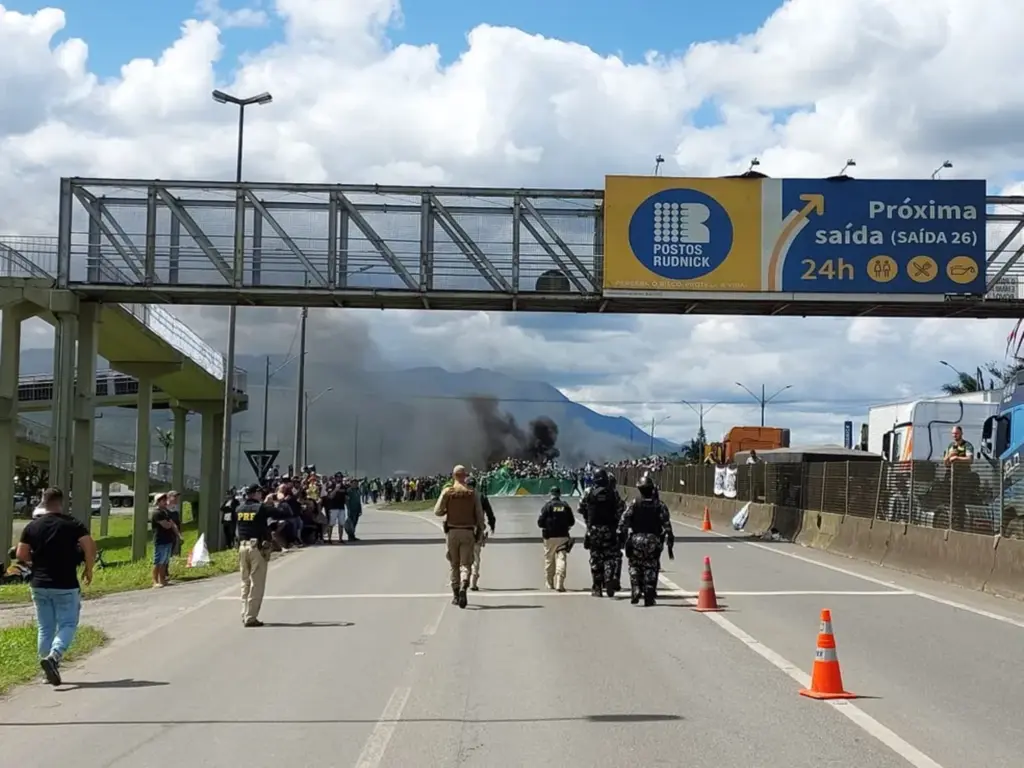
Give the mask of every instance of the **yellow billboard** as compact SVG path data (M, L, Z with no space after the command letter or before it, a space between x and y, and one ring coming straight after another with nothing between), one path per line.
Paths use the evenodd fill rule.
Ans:
M605 229L603 285L605 289L640 293L670 291L762 291L762 185L760 179L707 179L640 176L607 176L605 185L604 212Z

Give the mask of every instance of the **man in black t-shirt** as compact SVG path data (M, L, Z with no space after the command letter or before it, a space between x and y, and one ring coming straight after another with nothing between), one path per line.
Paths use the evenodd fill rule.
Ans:
M154 535L154 549L152 573L153 585L156 588L168 586L169 578L169 566L174 549L181 537L180 532L173 515L168 505L169 498L168 494L161 494L155 500L156 506L151 517L151 523Z
M64 495L58 488L50 488L43 493L41 505L47 512L28 524L22 532L16 554L19 561L31 565L32 575L30 584L38 628L38 651L41 667L49 683L56 686L61 684L59 665L73 641L78 625L82 597L76 567L84 561L83 582L91 584L96 548L87 526L63 512Z

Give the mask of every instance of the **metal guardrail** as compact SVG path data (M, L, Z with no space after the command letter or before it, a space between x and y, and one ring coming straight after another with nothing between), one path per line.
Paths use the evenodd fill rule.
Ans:
M93 452L94 461L134 474L136 463L133 456L101 443L94 443ZM18 437L33 443L46 446L50 444L52 434L49 426L19 415L17 430ZM150 478L166 483L170 483L172 478L172 469L168 466L161 464L157 472L150 468ZM195 490L199 488L199 478L185 475L185 490Z
M172 314L159 306L142 304L120 304L122 308L176 350L190 358L205 371L218 380L223 381L225 377L226 362L224 356L211 347L186 325ZM0 277L46 279L54 280L57 269L57 238L2 237L0 241ZM107 278L115 280L128 280L127 276L109 264L104 264L102 268ZM237 391L244 391L248 376L244 370L236 368L234 382Z
M782 506L976 534L1024 538L1024 487L1010 487L999 467L977 459L970 466L961 464L947 467L938 462L909 462L897 464L868 461L845 461L789 464L764 462L737 467L737 500L758 502ZM670 465L653 473L660 489L667 492L713 497L715 467L708 465ZM645 471L642 467L615 470L619 484L633 487Z

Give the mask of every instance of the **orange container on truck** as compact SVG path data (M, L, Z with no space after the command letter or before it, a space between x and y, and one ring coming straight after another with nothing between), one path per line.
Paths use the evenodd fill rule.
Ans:
M720 464L732 462L738 452L753 450L769 450L790 447L790 430L786 428L751 426L737 426L730 429L720 443L712 443L707 446L706 457L712 461Z

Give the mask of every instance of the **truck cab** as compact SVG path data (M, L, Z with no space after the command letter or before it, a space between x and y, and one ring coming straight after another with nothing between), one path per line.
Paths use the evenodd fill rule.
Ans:
M1024 448L1024 372L1020 372L1004 386L997 413L991 416L984 422L979 449L981 453L989 462L1001 464L1004 484L1017 477L1021 453Z

